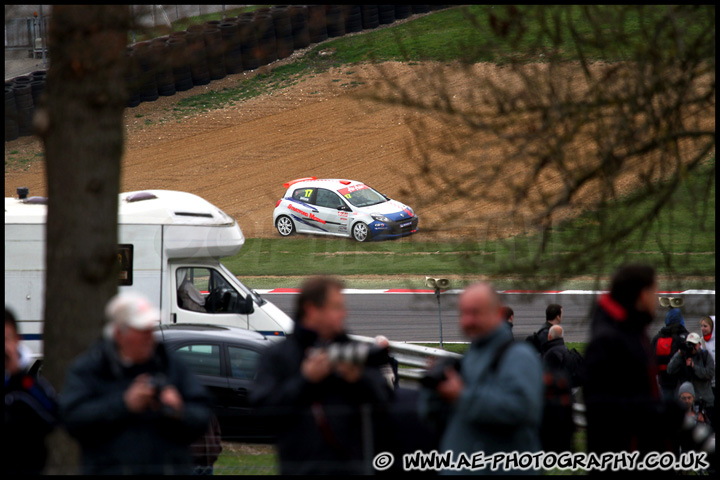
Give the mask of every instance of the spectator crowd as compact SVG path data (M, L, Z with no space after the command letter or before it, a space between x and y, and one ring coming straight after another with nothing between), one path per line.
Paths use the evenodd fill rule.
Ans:
M656 274L650 266L630 265L617 270L606 293L599 296L591 314L590 340L583 355L566 344L562 305L547 305L544 324L524 339L513 336L514 311L504 303L491 283L478 283L467 287L458 298L459 327L471 344L460 361L429 364L419 389L399 384L398 364L390 353L388 339L376 337L374 361L356 362L334 353L353 344L345 325L347 313L342 282L330 277L308 278L296 300L294 333L268 349L261 360L250 402L274 434L281 474L382 474L370 463L378 452L391 452L397 460L405 453L439 451L460 454L511 452L566 452L576 450L573 404L584 402L588 452L685 452L702 448L693 437L693 429L714 427L715 363L714 316L703 317L697 325L684 321L681 298L658 297ZM153 331L161 319L159 311L140 295L122 292L107 303L104 335L69 367L62 391L57 394L36 370L22 344L14 315L5 309L5 434L6 472L35 474L43 472L47 458L46 437L61 425L80 445L82 474L213 474L213 464L222 450L220 429L211 407L211 396L185 365L154 338ZM647 331L657 313L658 305L666 309L664 325L657 333ZM484 469L452 473L542 473L510 468L500 472ZM400 473L402 466L398 461L388 471Z

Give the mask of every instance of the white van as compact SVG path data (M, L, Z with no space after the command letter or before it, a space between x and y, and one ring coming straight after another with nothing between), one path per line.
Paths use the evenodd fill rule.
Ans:
M244 236L236 221L206 200L190 193L160 190L146 190L119 194L118 212L119 236L118 260L121 264L119 289L135 290L143 294L162 311L161 323L198 323L232 325L260 332L272 339L281 339L292 331L293 322L285 313L240 282L231 272L220 263L220 258L235 255L244 245ZM45 227L47 208L43 197L5 198L5 305L16 314L25 343L36 353L42 353L45 275Z

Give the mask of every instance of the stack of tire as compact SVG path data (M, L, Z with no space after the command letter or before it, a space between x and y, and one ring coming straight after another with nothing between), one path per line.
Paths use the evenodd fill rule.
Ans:
M235 74L243 72L240 29L238 24L234 22L226 20L219 25L222 39L223 56L225 68L227 74Z
M273 6L270 12L273 19L276 40L277 58L280 59L286 58L292 54L294 50L294 43L291 18L287 6Z
M311 44L308 22L308 10L307 6L301 5L293 5L289 7L289 11L291 22L293 41L293 46L295 50L301 49L306 47Z
M236 21L239 31L241 52L244 70L256 70L260 65L260 53L258 47L258 43L257 34L254 21L253 16L240 16Z
M345 29L345 9L343 5L326 5L325 8L326 24L327 34L329 38L344 36L346 32Z
M319 43L328 39L327 23L326 18L325 5L308 5L308 25L310 41L312 43Z
M273 18L269 8L261 8L256 11L253 21L258 45L258 66L266 65L278 59L277 52L277 43Z
M33 135L33 129L32 120L34 112L34 105L32 93L32 77L28 75L16 77L12 81L12 87L14 95L16 110L16 116L18 128L18 137Z
M227 74L225 68L222 35L219 26L220 22L212 21L205 23L203 33L206 49L206 59L211 80L218 80L224 78Z
M12 82L5 82L5 141L12 141L20 137L18 119L18 113L15 96L14 86Z
M344 11L345 19L345 33L353 33L362 31L363 27L362 18L362 7L359 5L345 5Z
M169 49L167 43L167 37L159 37L154 39L150 43L150 60L155 70L155 75L157 86L157 91L159 96L171 96L176 93L175 82L173 75Z
M362 5L361 7L362 23L363 29L373 29L378 27L380 23L379 20L379 12L378 5Z
M211 79L208 65L207 52L204 35L204 28L200 25L192 25L187 28L185 37L186 43L186 54L188 61L193 85L205 85L210 83Z
M185 31L171 33L167 41L168 48L172 72L176 91L185 91L193 88L194 85L191 68L190 57L188 54L188 45L186 40L188 33Z

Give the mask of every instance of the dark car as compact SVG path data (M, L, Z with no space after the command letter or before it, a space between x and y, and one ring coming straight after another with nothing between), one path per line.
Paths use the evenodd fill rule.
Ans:
M220 423L223 438L227 440L262 441L272 441L272 436L266 423L248 406L248 397L254 386L260 357L266 348L273 344L262 334L237 327L193 324L161 325L155 333L156 337L166 345L167 349L180 358L214 396L214 411Z

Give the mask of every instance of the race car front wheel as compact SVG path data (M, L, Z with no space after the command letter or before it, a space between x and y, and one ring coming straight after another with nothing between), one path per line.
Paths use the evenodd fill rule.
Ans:
M358 222L353 226L352 231L352 235L355 240L359 242L363 242L368 241L371 237L371 233L367 225L361 222Z
M293 221L288 217L283 215L277 218L276 223L276 227L281 236L288 236L292 235L295 231L295 227Z

